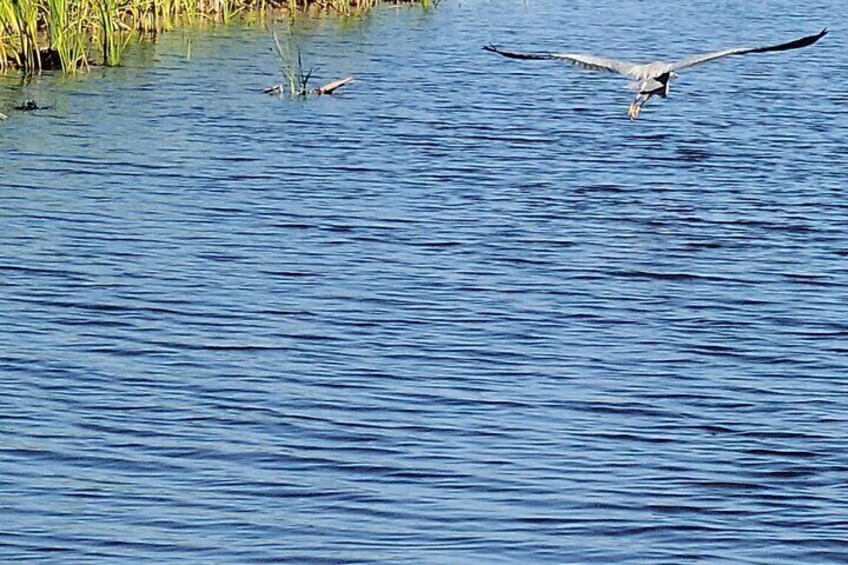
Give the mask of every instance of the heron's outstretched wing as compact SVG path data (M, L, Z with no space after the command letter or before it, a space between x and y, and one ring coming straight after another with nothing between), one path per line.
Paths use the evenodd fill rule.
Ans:
M484 50L499 54L505 57L519 59L548 60L558 60L565 61L581 68L598 71L616 73L630 76L637 65L631 62L596 56L583 54L547 53L521 53L504 51L493 45L488 45L483 47Z
M690 67L718 59L733 55L740 55L750 53L760 53L795 49L805 47L814 44L829 32L825 27L821 32L778 45L749 48L740 47L696 55L670 64L670 70L674 71Z

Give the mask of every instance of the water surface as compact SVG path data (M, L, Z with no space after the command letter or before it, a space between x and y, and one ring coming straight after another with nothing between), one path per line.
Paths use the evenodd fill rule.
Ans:
M356 75L342 94L298 103L264 96L260 90L282 79L267 32L249 26L170 34L129 54L126 66L70 78L48 75L22 86L14 75L1 78L0 171L0 559L46 563L845 563L848 559L848 266L846 5L840 2L692 2L682 8L657 1L571 2L446 2L436 11L385 9L357 22L313 21L297 29L298 42L320 81ZM572 70L556 63L508 61L480 50L489 40L514 49L585 51L648 60L748 43L780 42L827 26L834 32L813 48L710 65L684 73L665 102L651 101L638 122L628 122L626 80ZM9 109L28 97L51 108L28 114Z

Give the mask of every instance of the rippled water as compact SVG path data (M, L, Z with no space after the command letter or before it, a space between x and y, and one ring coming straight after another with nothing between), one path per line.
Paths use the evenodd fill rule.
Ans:
M299 43L321 80L357 75L344 94L301 103L267 97L260 90L281 79L265 31L233 27L195 34L174 33L130 54L127 67L66 79L49 75L23 87L13 75L1 79L0 186L0 560L46 563L845 563L848 559L848 266L846 3L839 2L692 2L681 8L661 2L447 1L435 12L386 9L359 23L312 22L298 31ZM511 48L577 50L648 59L744 43L782 41L826 26L834 32L812 49L725 62L685 72L667 100L649 104L639 122L628 122L626 80L573 71L555 63L507 61L479 50L489 40ZM30 114L10 109L28 97L49 108Z

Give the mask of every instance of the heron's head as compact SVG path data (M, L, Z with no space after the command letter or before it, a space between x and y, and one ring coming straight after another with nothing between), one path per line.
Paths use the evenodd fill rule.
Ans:
M669 75L669 78L672 79L676 79L680 76L679 75L677 72L673 71L671 71Z

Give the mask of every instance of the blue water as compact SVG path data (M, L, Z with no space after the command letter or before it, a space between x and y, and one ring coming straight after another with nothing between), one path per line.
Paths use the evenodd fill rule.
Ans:
M156 45L130 51L126 66L69 78L46 75L23 85L15 75L0 78L0 204L0 561L48 563L446 563L848 563L848 96L845 2L692 2L681 8L659 0L600 2L447 1L436 11L385 9L357 22L315 21L296 25L295 36L318 81L357 76L341 95L297 103L260 94L281 77L267 32L251 26L165 34ZM626 80L574 70L554 62L516 62L480 50L490 40L512 49L585 51L648 60L737 45L780 42L827 26L834 30L821 44L799 51L741 58L683 72L667 100L650 102L638 122L628 121ZM28 114L10 109L27 98L49 108Z

